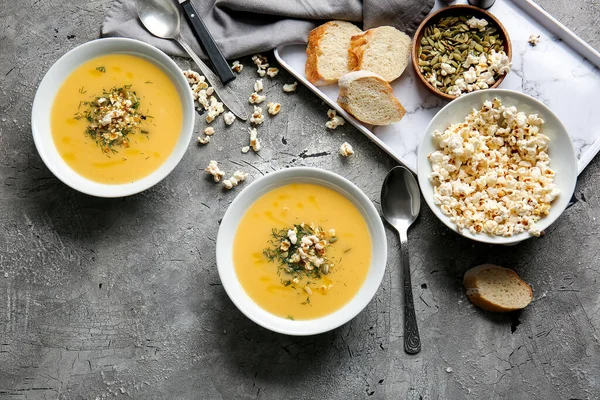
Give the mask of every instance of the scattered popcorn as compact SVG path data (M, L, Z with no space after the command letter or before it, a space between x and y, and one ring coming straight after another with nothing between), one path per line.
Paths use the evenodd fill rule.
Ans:
M205 109L203 110L208 110L210 103L206 90L202 90L197 93L197 97L196 99L200 105Z
M249 152L248 151L250 150L250 147L248 146L244 146L243 148L242 146L241 152L245 154Z
M547 152L550 139L540 132L544 121L536 114L527 115L513 107L505 107L499 99L484 102L480 110L473 109L463 122L451 125L443 132L436 130L433 135L440 149L428 155L433 170L429 178L434 186L434 202L459 230L467 229L472 233L483 233L507 237L524 232L537 236L541 233L534 224L550 211L552 201L560 194L554 182L554 171L549 167L550 159Z
M255 54L257 55L252 56L252 60L254 63L256 65L260 67L267 68L269 64L268 63L268 59L264 56L260 54Z
M266 99L266 96L264 95L259 95L259 94L255 92L251 94L251 95L249 98L249 103L254 104L258 104L262 102Z
M538 43L540 40L541 35L538 35L532 34L529 36L528 43L531 45L529 46L535 47Z
M287 93L293 92L296 91L298 83L297 81L292 82L294 83L288 84L284 84L283 87L283 91Z
M344 157L348 157L354 154L353 148L352 147L349 143L345 142L340 146L339 153L340 155Z
M200 82L196 83L191 86L192 95L194 99L194 100L198 100L201 91L208 90L209 88L208 84L205 82Z
M214 135L215 131L213 127L208 127L203 130L205 131L203 131L206 136L210 136Z
M262 110L262 108L255 106L254 107L254 111L252 115L251 114L250 122L254 124L259 125L263 123L264 121L264 116Z
M267 58L259 54L254 56L253 55L252 60L257 67L257 73L262 77L264 77L267 71L266 71L269 66Z
M200 75L198 72L191 70L185 70L187 71L183 71L183 73L187 80L190 86L205 81L205 77Z
M224 108L223 103L218 101L216 97L212 96L210 98L210 104L207 111L206 120L207 123L211 123L216 117L224 112Z
M205 170L207 173L212 175L215 182L220 182L221 178L225 175L225 172L219 169L217 161L213 160L211 160L208 166Z
M232 66L232 70L237 73L239 74L242 71L244 66L238 61L237 60L233 62Z
M267 69L267 73L266 73L269 77L273 78L274 77L278 74L279 70L278 68L272 67Z
M241 171L235 171L232 177L223 181L223 184L225 188L229 190L236 186L240 183L246 180L248 174Z
M250 146L254 152L258 152L261 148L261 146L260 142L257 137L257 133L258 133L256 128L248 128L250 136Z
M198 139L198 143L205 145L209 143L211 138L209 137L211 136L207 136L201 137L199 135Z
M466 21L466 24L472 29L479 29L480 31L484 30L487 25L488 25L488 21L484 19L478 19L474 17L473 17Z
M331 119L325 123L326 127L331 130L335 129L339 126L341 126L345 124L345 120L341 117L337 115L336 111L332 109L328 109L327 115Z
M209 97L214 93L214 89L208 86L205 77L196 72L192 70L183 71L183 73L189 83L193 98L201 106L206 110L208 110L210 106Z
M275 115L279 113L281 108L281 105L278 103L268 102L267 105L268 109L268 113L271 115Z
M254 85L254 89L256 93L260 92L262 91L264 87L263 86L263 79L257 79Z
M235 115L230 111L229 111L225 113L224 112L223 117L224 121L226 125L231 125L236 119Z

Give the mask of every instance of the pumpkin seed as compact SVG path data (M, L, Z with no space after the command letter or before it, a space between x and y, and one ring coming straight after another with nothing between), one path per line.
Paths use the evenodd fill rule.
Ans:
M482 32L477 29L470 29L466 22L471 16L459 16L445 17L426 27L423 34L418 51L418 60L419 70L427 80L435 74L440 82L435 87L446 94L462 75L465 69L463 62L470 53L478 58L480 54L486 55L492 50L499 52L504 51L504 42L498 33L498 27L489 24ZM456 69L454 73L441 76L441 63L447 63Z

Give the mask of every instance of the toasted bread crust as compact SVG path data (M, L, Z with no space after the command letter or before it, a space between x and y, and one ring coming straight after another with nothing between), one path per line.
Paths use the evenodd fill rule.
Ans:
M320 51L320 43L323 36L326 31L335 21L330 21L312 30L308 36L308 42L306 50L307 58L305 66L305 74L309 82L310 82L317 86L328 84L336 82L328 82L322 77L318 71L317 61Z
M390 34L389 29L393 30L393 34L401 36L403 41L405 36L409 42L406 48L404 60L400 56L405 52L400 49L402 44L398 43L399 49L394 50L401 59L392 69L384 70L373 69L389 83L401 76L409 62L410 52L410 37L403 32L389 26L380 26L382 27L373 28L361 33L352 36L348 51L350 60L352 60L352 71L363 70L369 70L374 67L365 62L365 57L369 60L369 56L364 54L369 52L368 51L372 43L376 43L380 38L375 37L376 33L386 30ZM384 57L384 54L378 54L379 57Z
M387 125L398 122L403 118L406 112L403 106L396 98L393 93L393 90L389 83L376 74L366 71L356 71L349 74L361 73L362 76L360 76L347 82L341 78L340 83L340 87L337 102L344 110L357 119L363 122L373 125ZM394 108L398 111L399 115L397 119L384 122L375 120L361 119L355 114L351 104L349 103L347 98L349 85L353 82L361 80L362 79L376 79L384 85L384 93L393 103Z
M360 34L352 36L349 49L348 48L349 58L349 66L351 71L362 70L362 62L365 50L366 50L367 44L373 34L373 31L367 31Z
M321 48L321 41L328 29L334 26L351 25L359 31L361 30L350 22L333 20L325 23L314 29L309 33L307 47L306 49L307 59L305 66L305 74L308 80L316 86L321 86L335 83L339 80L336 78L325 78L319 71L318 59L323 54ZM352 66L350 58L347 58L347 70L352 72Z
M524 308L522 307L504 307L485 298L480 294L478 285L477 284L477 278L479 273L487 269L502 269L513 278L518 281L519 285L527 289L531 300L533 296L533 292L530 286L518 276L516 272L510 269L491 264L485 264L472 268L465 273L463 282L467 296L473 304L483 309L491 312L504 313Z

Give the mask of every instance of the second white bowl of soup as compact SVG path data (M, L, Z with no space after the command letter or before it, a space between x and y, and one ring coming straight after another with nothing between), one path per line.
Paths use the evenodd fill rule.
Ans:
M383 278L387 256L386 237L381 219L374 206L364 193L348 180L331 172L314 168L291 168L269 174L254 182L238 195L227 211L222 221L217 240L217 262L220 278L227 293L237 307L248 317L259 325L276 332L293 335L307 335L325 332L336 328L354 318L373 298Z
M137 193L156 184L171 172L181 159L190 142L194 120L193 100L186 79L177 65L167 56L156 48L134 39L111 38L92 41L73 49L58 60L49 70L38 88L32 110L32 130L35 143L41 157L49 169L66 184L82 192L101 197L119 197Z

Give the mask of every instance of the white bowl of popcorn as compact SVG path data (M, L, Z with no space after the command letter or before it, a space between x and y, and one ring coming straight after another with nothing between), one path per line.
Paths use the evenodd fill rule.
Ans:
M577 177L577 161L571 140L563 124L547 106L530 96L512 90L490 89L464 95L451 102L438 112L427 127L418 151L418 180L425 200L436 216L451 229L466 237L481 242L496 244L513 244L541 234L565 211L574 190Z

